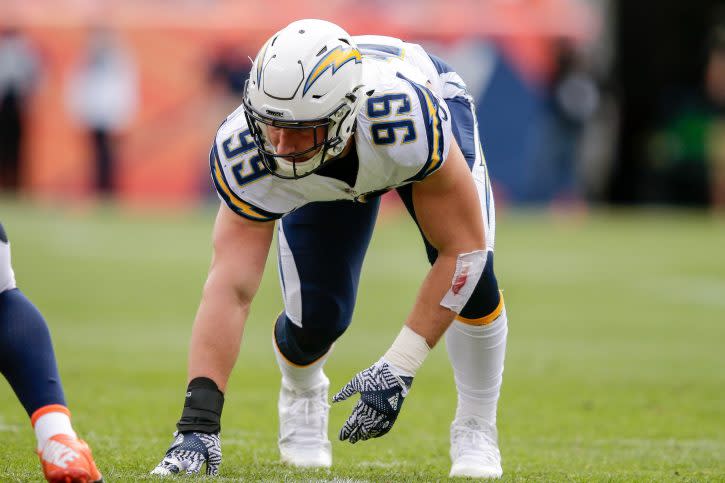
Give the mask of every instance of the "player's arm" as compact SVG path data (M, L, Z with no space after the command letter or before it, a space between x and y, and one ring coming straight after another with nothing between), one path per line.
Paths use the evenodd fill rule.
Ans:
M274 220L282 216L265 210L240 195L242 184L250 179L241 177L240 172L247 168L247 173L255 173L256 179L263 176L254 160L255 144L249 138L237 111L220 126L209 153L210 174L218 195L222 202L217 215L213 231L213 257L193 326L188 359L188 381L182 413L176 427L175 437L162 460L151 472L155 475L166 476L179 473L198 474L205 462L207 475L217 475L222 460L220 433L225 391L229 377L238 356L245 324L252 301L259 287L274 230ZM230 185L229 179L237 182Z
M213 258L192 332L189 360L189 379L184 406L174 439L161 462L151 471L153 475L166 476L184 472L188 475L199 473L205 462L207 475L217 475L222 458L220 434L221 420L226 384L237 357L250 304L259 286L272 237L274 222L260 222L242 218L222 203L217 216L213 232Z
M223 393L238 354L244 327L252 300L259 286L273 235L274 221L262 222L249 220L236 215L223 202L219 209L213 232L213 257L192 331L188 371L189 380L199 377L211 378Z
M441 168L420 182L414 184L412 189L413 203L418 223L426 238L437 250L438 256L422 284L413 308L406 321L406 326L424 338L430 348L436 344L467 300L480 276L486 260L486 246L480 202L473 178L463 155L456 142L452 140L447 159Z

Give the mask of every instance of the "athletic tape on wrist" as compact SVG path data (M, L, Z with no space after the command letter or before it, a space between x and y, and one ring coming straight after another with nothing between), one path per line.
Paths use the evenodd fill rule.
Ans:
M428 345L424 337L415 332L406 325L403 328L389 349L382 358L391 364L401 371L401 375L413 377L424 361L431 349Z

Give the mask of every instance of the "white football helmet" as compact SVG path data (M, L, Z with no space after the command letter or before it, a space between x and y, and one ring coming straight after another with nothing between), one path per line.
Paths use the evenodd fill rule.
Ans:
M336 24L316 19L304 19L292 23L275 34L264 44L254 61L244 92L243 105L248 124L264 165L273 174L286 179L300 178L311 174L331 159L341 154L354 132L356 115L361 105L362 87L362 57L350 35ZM322 139L315 137L313 146L303 151L283 155L277 154L267 135L267 126L294 129L324 128ZM314 157L303 159L314 151Z

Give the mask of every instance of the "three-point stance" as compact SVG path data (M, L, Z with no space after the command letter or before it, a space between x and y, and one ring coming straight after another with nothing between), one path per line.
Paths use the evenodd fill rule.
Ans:
M187 395L175 440L153 474L197 473L206 461L208 474L216 474L221 461L220 420L227 381L236 360L249 307L256 293L277 221L280 280L286 308L276 321L273 342L281 372L279 448L282 460L296 466L330 466L331 450L327 434L329 381L322 370L333 343L350 325L362 263L377 215L380 194L395 188L419 227L431 266L402 330L388 351L368 368L360 372L332 399L337 402L360 392L360 398L338 436L353 443L386 434L394 424L418 368L444 333L458 391L458 405L451 429L451 476L497 477L502 474L496 431L496 411L502 377L507 329L506 314L493 269L495 218L491 190L471 100L462 79L447 65L418 46L394 38L373 36L351 37L338 26L319 20L300 20L277 32L265 43L254 62L241 106L220 126L210 152L211 175L222 202L213 232L214 256L192 332Z

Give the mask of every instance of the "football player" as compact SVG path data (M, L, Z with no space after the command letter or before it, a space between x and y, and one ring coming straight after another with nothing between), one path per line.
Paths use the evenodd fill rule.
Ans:
M46 480L55 483L87 483L104 481L95 464L89 446L78 438L71 424L69 411L67 407L47 324L37 308L17 289L10 257L10 244L4 228L0 223L0 370L10 384L30 418L37 440L37 451Z
M221 460L220 423L226 385L236 359L249 308L259 284L277 220L279 273L285 308L274 326L273 345L282 376L279 400L279 447L282 461L299 467L330 467L331 449L327 434L329 381L323 369L334 342L350 324L363 259L371 236L382 193L395 189L419 227L431 266L399 335L382 357L357 375L332 398L335 403L359 393L360 397L338 437L351 443L385 435L395 422L416 373L431 349L445 333L459 399L451 430L451 476L498 477L502 474L496 427L496 412L502 378L507 330L506 312L493 269L495 222L493 200L471 98L462 79L447 65L418 46L394 38L373 36L352 37L336 25L320 20L298 20L272 36L262 47L253 64L241 106L221 124L210 151L211 177L222 201L213 232L214 255L192 331L186 398L173 443L152 474L197 473L206 461L206 474L217 474Z

